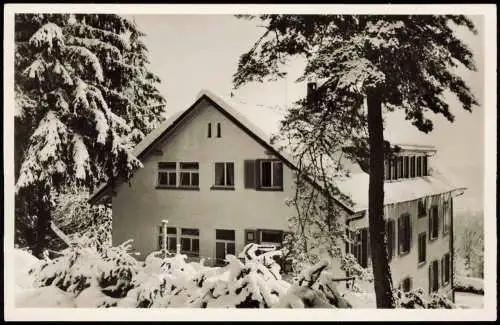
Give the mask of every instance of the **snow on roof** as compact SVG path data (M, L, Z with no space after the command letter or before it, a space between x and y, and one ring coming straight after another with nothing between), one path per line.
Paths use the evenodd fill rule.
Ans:
M279 131L280 122L287 113L283 110L276 110L262 106L245 103L234 98L223 97L208 89L204 89L197 94L196 101L205 95L258 137L281 154L287 160L294 165L298 165L291 155L284 151L279 151L278 146L270 143L271 137ZM433 176L429 176L392 182L386 182L384 186L385 196L385 204L408 201L431 195L447 192L457 189L465 189L465 187L455 184L444 178L444 176L435 170ZM353 206L348 205L354 212L366 210L368 206L368 193L369 175L358 168L354 168L348 178L338 180L335 185L354 202ZM133 154L138 157L159 137L170 127L176 123L179 119L189 108L175 113L150 133L138 144L133 148ZM435 147L427 144L398 144L402 149L415 150L435 151ZM108 185L103 183L91 196L91 200ZM398 137L389 137L393 141ZM404 134L408 135L407 130Z
M164 121L159 125L151 132L144 137L142 141L137 144L132 150L132 154L137 157L139 155L147 148L167 129L186 111L184 110L175 113Z
M403 179L384 183L384 205L415 200L424 197L450 192L457 190L465 190L465 188L457 179L448 177L446 178L438 170L434 169L431 176L426 176L408 179ZM368 196L369 174L363 172L354 174L347 178L337 180L335 184L342 193L350 197L354 204L351 208L356 212L368 209Z

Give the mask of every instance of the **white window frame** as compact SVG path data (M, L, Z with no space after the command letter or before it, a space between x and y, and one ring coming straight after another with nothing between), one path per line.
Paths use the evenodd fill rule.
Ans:
M197 162L188 162L184 161L178 163L178 187L181 188L199 188L199 163ZM185 185L181 184L182 177L181 177L183 173L185 174L189 174L189 185ZM186 163L194 163L198 164L198 168L182 168L181 165ZM193 185L193 174L197 174L198 178L198 183L197 185Z
M177 162L170 161L167 161L163 162L158 162L157 166L156 179L156 186L159 187L170 188L174 188L178 187L179 182L178 184L177 166L178 166ZM171 174L175 174L174 175L176 181L176 185L162 184L160 182L160 174L168 174L168 180L170 180ZM175 168L162 168L158 165L161 163L171 163L175 164Z
M217 247L217 243L223 243L224 245L224 255L226 256L228 253L228 244L232 243L234 245L235 249L234 255L235 253L236 255L236 234L235 230L229 229L216 229L216 245ZM217 236L217 230L223 230L232 231L235 237L235 239L234 240L222 239L218 239ZM217 256L216 257L217 259Z
M213 187L222 188L234 188L235 186L235 163L233 162L215 162L214 165L214 183ZM223 164L224 183L223 185L217 184L216 183L217 178L216 171L216 165L219 164ZM227 184L227 180L228 164L232 164L233 166L233 173L232 178L233 182L232 186Z
M265 160L260 160L259 165L259 178L260 176L259 183L259 187L265 189L269 189L282 188L284 181L283 177L284 175L284 167L282 161L278 160L267 160L263 159ZM270 174L271 182L271 186L264 186L263 183L263 163L270 163L270 170L271 168ZM275 164L281 164L282 176L282 185L278 185L274 184L274 170Z
M179 244L181 244L181 253L182 253L199 256L200 252L200 244L199 237L200 239L199 233L199 229L197 228L180 228ZM188 250L183 250L182 243L182 239L189 239L190 241L190 247L192 250L193 244L193 239L198 239L198 252L192 251L194 250L186 251ZM198 230L198 235L192 235L182 234L182 229L194 229Z
M169 238L175 238L176 240L176 246L179 242L178 237L178 231L177 227L169 226L167 226L167 240L166 242L167 246L167 250L170 252L176 252L176 247L169 247ZM158 237L159 241L159 242L163 240L163 225L158 225L160 232ZM176 233L174 234L169 234L168 232L168 228L175 229ZM163 243L161 243L160 248L161 251L163 248Z

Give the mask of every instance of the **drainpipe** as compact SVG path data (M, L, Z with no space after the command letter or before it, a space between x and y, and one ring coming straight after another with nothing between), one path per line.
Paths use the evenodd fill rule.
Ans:
M451 283L452 297L452 302L455 303L455 294L454 285L455 267L455 263L454 265L455 260L454 255L455 255L454 246L454 219L453 200L453 196L451 196L450 209L451 216L450 217L450 221L451 225L450 226L451 230L450 247L450 251L452 271L450 282ZM456 197L460 196L464 194L463 190L456 195Z

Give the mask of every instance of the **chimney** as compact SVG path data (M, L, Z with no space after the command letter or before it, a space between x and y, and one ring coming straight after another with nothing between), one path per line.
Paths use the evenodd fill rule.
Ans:
M311 102L314 97L313 97L316 90L317 86L316 82L308 82L307 85L307 100L310 105L311 103Z

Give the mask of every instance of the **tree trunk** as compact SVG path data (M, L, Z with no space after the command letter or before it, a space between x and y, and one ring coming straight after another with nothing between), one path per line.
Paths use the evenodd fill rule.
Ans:
M39 193L37 197L39 201L37 203L37 219L35 229L36 235L35 233L36 243L32 249L34 257L35 256L42 259L44 250L48 248L48 237L50 229L50 221L51 217L50 204L42 199L43 193Z
M374 286L376 297L377 308L395 308L395 301L392 292L392 278L388 260L387 249L387 240L385 234L385 224L383 215L384 197L384 151L383 128L381 98L376 94L369 94L367 98L368 110L369 152L370 152L369 167L369 223L370 245L374 278Z

